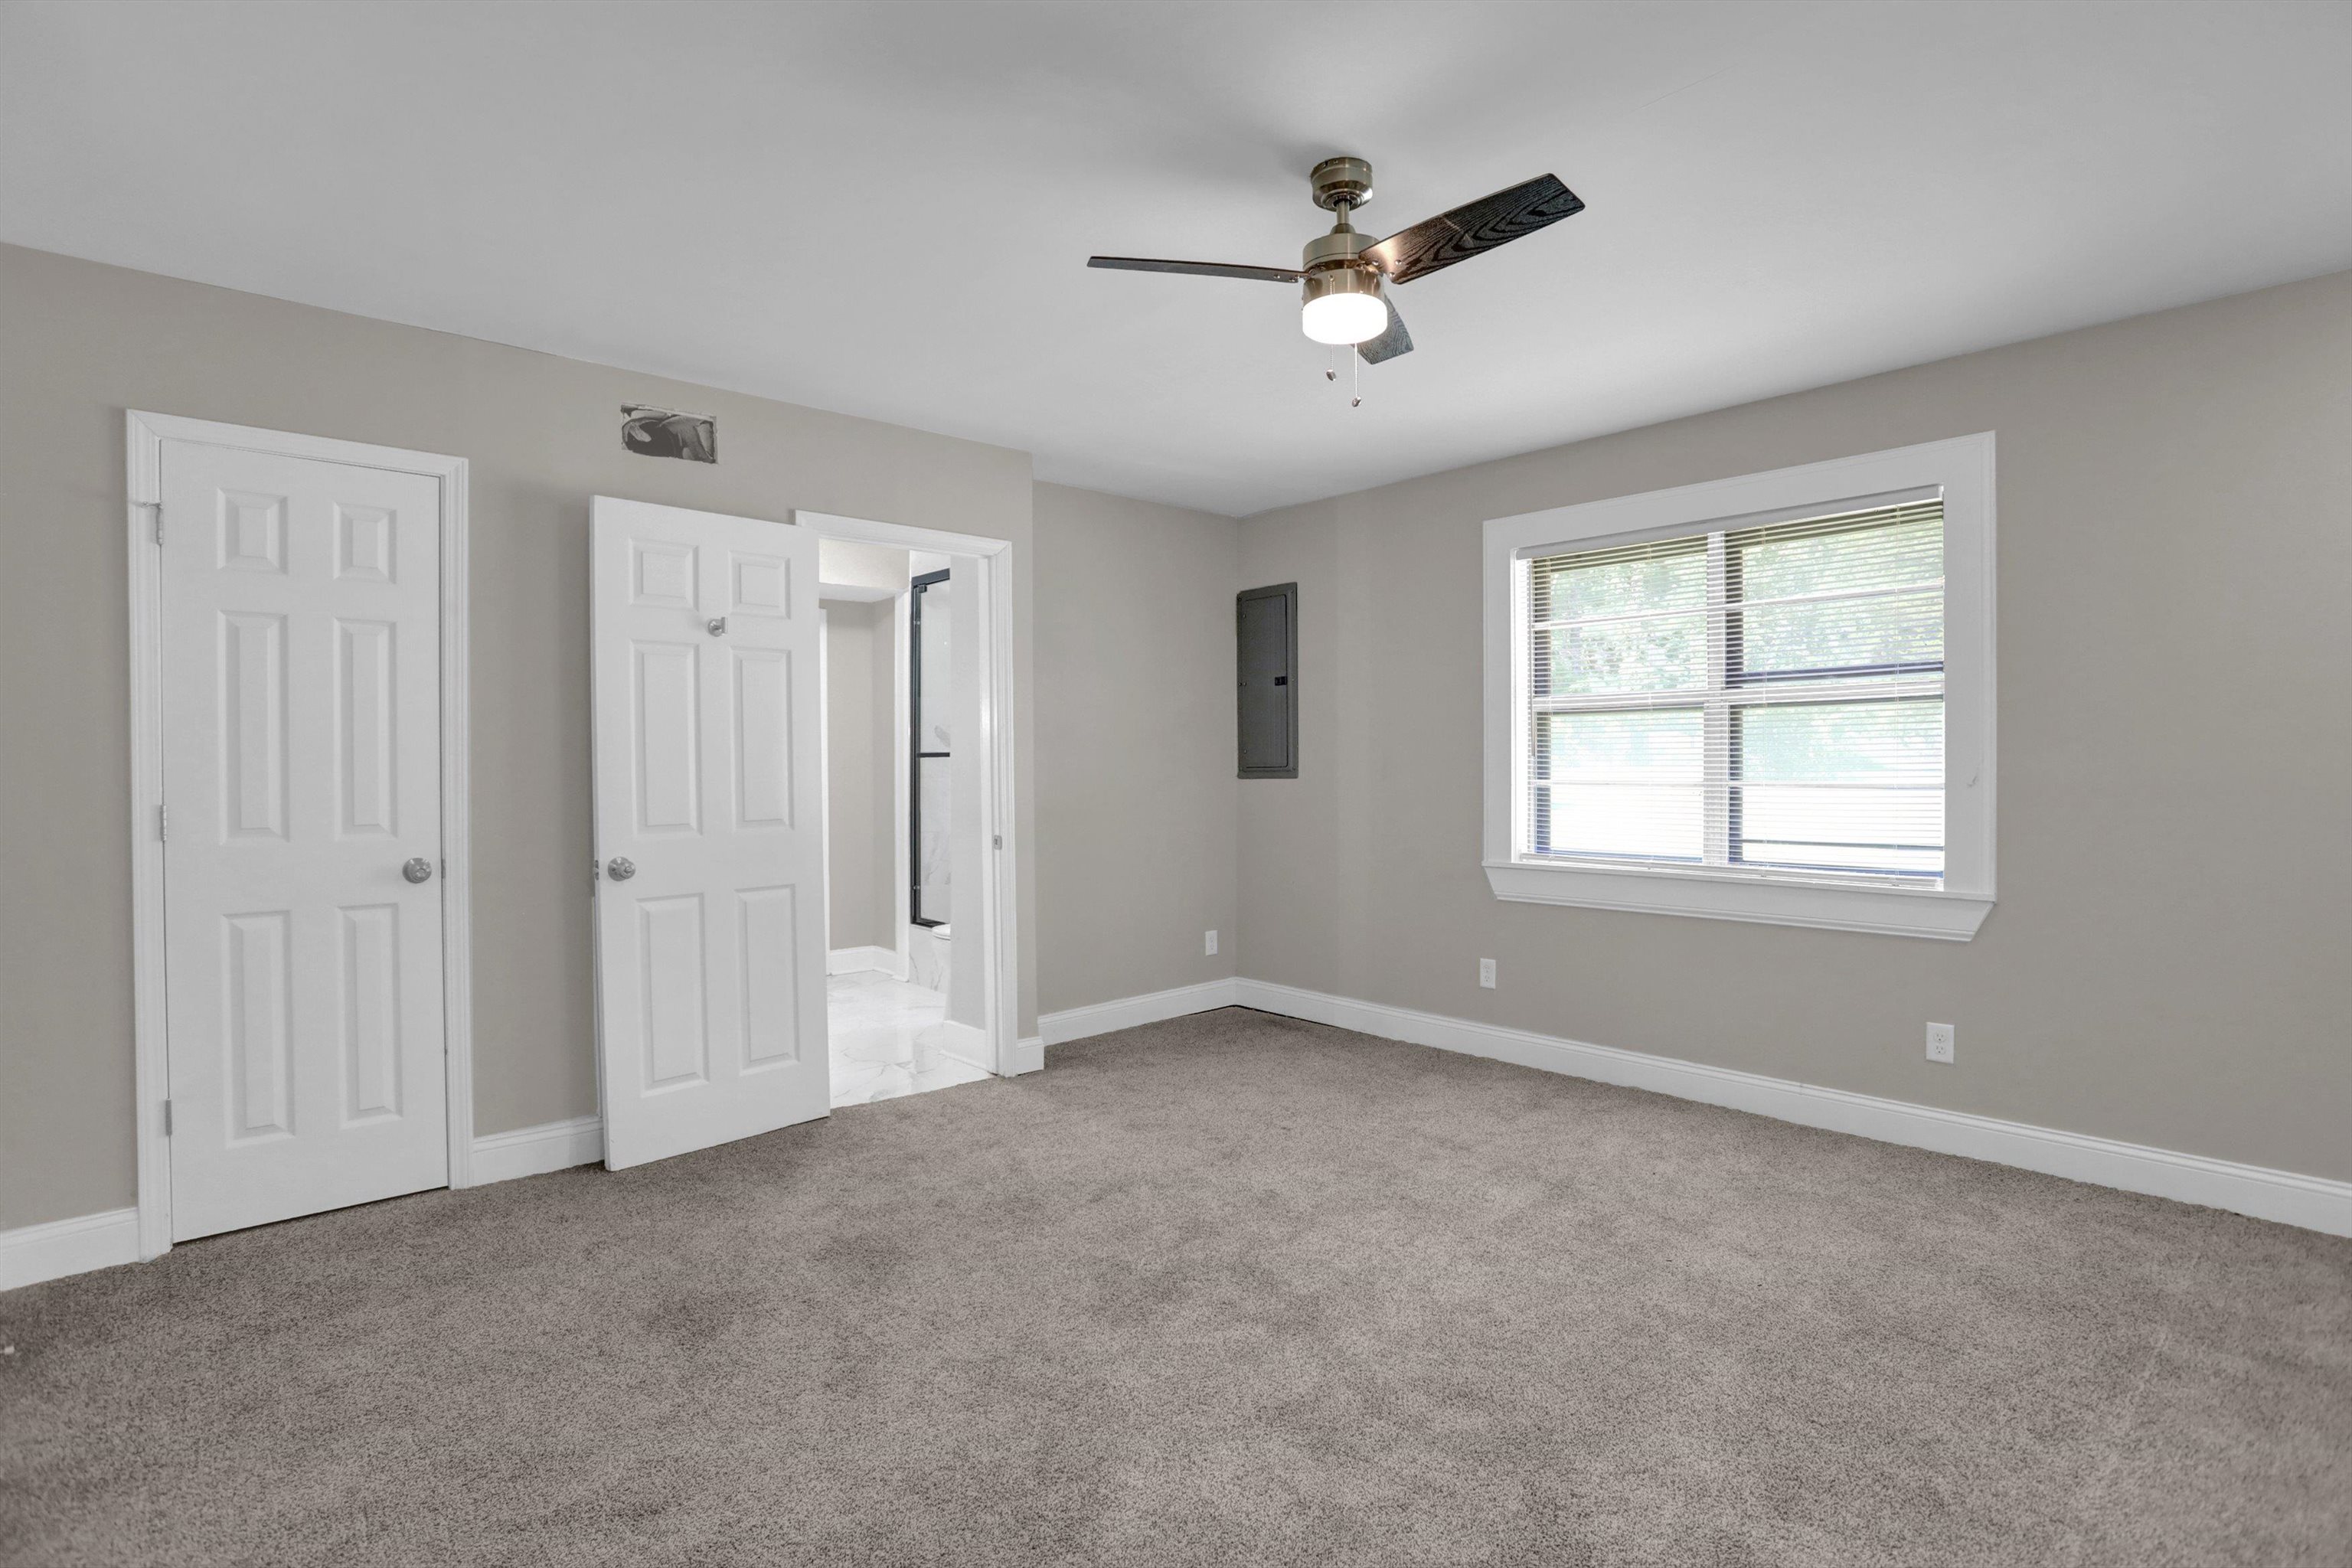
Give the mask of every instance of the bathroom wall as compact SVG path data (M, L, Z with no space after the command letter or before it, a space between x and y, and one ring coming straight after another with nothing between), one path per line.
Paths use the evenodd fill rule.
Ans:
M835 951L865 946L896 949L894 763L892 697L894 605L888 602L833 601L825 605L827 676L828 946Z
M828 744L830 949L874 946L897 951L901 945L898 928L899 839L906 830L896 773L902 738L895 688L901 678L904 601L909 576L909 551L890 545L829 538L819 541L820 595L826 604L828 633ZM887 594L879 600L842 595Z

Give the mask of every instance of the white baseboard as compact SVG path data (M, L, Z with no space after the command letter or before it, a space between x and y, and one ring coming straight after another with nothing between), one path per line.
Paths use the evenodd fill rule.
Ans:
M879 973L904 979L904 970L899 955L894 949L873 945L866 945L829 951L827 954L827 975L857 973Z
M122 1208L0 1232L0 1289L8 1289L100 1268L134 1262L139 1258L138 1209Z
M139 1260L138 1210L125 1208L0 1233L0 1290ZM602 1119L591 1116L478 1137L472 1142L471 1184L477 1185L551 1172L602 1160Z
M1253 979L1227 979L1043 1016L1038 1035L1016 1041L1013 1071L1024 1074L1043 1068L1047 1046L1219 1007L1241 1005L1377 1036L1724 1106L1797 1123L2214 1207L2334 1235L2352 1236L2352 1184L1885 1099L1318 993ZM126 1208L0 1232L0 1290L138 1260L138 1211ZM472 1152L475 1184L551 1172L602 1160L602 1120L592 1116L477 1138Z
M1229 978L1043 1015L1039 1018L1039 1039L1045 1047L1158 1021L1236 1005L1236 980Z
M593 1115L478 1137L472 1144L472 1177L474 1185L540 1174L603 1160L603 1137L601 1117Z
M2218 1208L2335 1235L2352 1236L2352 1184L1842 1090L1243 979L1234 984L1236 1005L1369 1034L1724 1106L1784 1121Z
M990 1045L988 1033L980 1027L950 1020L942 1020L921 1030L917 1037L918 1043L982 1070L992 1070L989 1065Z

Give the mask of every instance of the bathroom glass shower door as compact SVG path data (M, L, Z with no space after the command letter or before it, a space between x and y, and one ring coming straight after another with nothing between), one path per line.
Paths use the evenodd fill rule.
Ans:
M915 576L910 585L910 707L912 728L909 830L911 879L910 914L914 923L929 928L948 923L950 910L950 829L952 805L950 718L953 695L951 643L952 606L950 573L944 571Z

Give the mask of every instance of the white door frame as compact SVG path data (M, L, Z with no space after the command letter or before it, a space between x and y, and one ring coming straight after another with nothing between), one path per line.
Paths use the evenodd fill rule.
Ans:
M794 510L792 521L824 538L836 538L977 558L982 580L976 599L981 610L981 743L985 750L980 823L994 846L982 853L986 995L990 1066L998 1076L1018 1072L1018 896L1011 541L805 510ZM894 837L899 842L898 939L904 962L908 868L904 865L907 800L901 793ZM901 670L896 695L903 699L905 647L896 649ZM902 742L910 721L903 711L896 716ZM905 636L904 616L894 616L895 636Z
M820 884L828 978L831 974L830 960L833 950L830 862L829 614L825 603L820 598L817 605L818 785L820 814Z
M170 1148L163 1111L170 1083L167 1057L163 753L161 583L158 542L163 443L168 439L421 475L439 480L441 547L440 670L444 1028L446 1053L448 1185L471 1184L472 1125L467 666L467 459L130 409L126 415L134 1045L139 1257L152 1260L172 1247Z

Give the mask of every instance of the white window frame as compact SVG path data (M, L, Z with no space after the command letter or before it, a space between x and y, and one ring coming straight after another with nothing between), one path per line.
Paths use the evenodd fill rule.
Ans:
M1484 526L1485 714L1484 867L1498 900L1965 941L1973 938L1995 901L1995 436L1984 433L1748 476L1490 520ZM1941 888L1854 884L1773 871L1718 867L1573 865L1528 855L1528 719L1530 674L1525 561L1537 555L1618 545L1850 510L1940 495L1944 520L1945 638L1946 871Z

